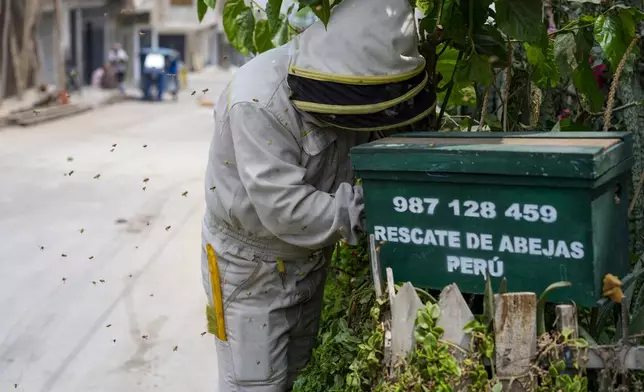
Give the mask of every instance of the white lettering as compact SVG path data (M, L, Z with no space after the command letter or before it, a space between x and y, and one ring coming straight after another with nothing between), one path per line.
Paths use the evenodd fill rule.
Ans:
M423 230L422 230L418 228L413 228L411 231L411 238L414 244L421 245L424 243L423 234Z
M374 230L375 240L378 241L386 241L386 228L382 226L374 226Z
M555 253L555 257L558 257L563 256L566 258L570 258L570 253L567 245L565 241L558 241Z
M514 253L514 248L512 244L512 242L509 236L505 235L502 236L501 243L500 242L499 252L505 252Z
M575 259L583 259L585 254L583 244L577 241L575 241L570 244L571 254L571 256Z
M424 243L426 245L430 245L437 246L437 244L436 239L432 230L427 230L425 234L425 238Z
M513 253L517 253L524 254L528 252L528 248L527 244L528 242L526 238L522 237L514 237L514 248L515 252Z
M480 234L480 248L483 250L489 251L493 251L493 236L490 234Z
M542 248L541 252L543 256L551 257L554 255L555 251L554 240L549 240L547 241L548 247L546 248Z
M498 257L494 257L494 258L488 261L488 266L489 272L492 277L499 277L503 276L504 268L503 260L502 262Z
M529 238L528 240L529 254L532 255L537 255L537 256L541 255L541 239L535 238Z
M456 271L460 264L460 260L459 257L453 256L447 256L447 268L448 272L452 272Z
M480 246L480 240L477 234L473 233L466 233L466 247L469 249L478 249Z
M460 234L459 232L453 231L449 231L448 234L448 246L451 248L459 248L461 247Z
M445 240L447 236L447 231L443 230L436 230L434 231L435 235L439 237L439 241L438 242L440 246L446 246L446 244Z
M504 270L503 262L497 257L487 261L483 259L477 258L463 257L448 255L446 257L447 267L447 271L451 273L456 272L466 275L471 275L480 276L485 279L488 273L493 277L499 277L503 276Z
M486 276L486 272L488 265L488 263L483 259L475 258L474 260L473 258L474 266L474 275L479 275Z
M411 239L410 236L410 230L409 228L401 227L398 229L399 241L402 243L409 243Z
M461 264L461 273L470 275L473 274L473 259L468 257L462 257L460 258Z
M536 222L540 220L545 223L554 223L557 219L557 211L553 206L547 205L540 206L533 204L526 204L522 206L518 203L514 203L506 209L504 216L511 218L518 221L522 219L529 222Z
M374 233L376 241L429 246L457 249L464 247L468 249L484 251L494 251L495 237L491 234L453 231L390 226L374 226ZM518 254L527 254L534 256L557 257L567 259L583 259L585 255L584 243L577 241L568 242L564 240L542 239L542 238L502 235L496 252ZM481 259L471 259L466 257L458 259L458 269L464 274L470 274L479 275L483 270L493 271L498 274L503 274L503 261L488 261Z
M389 226L388 228L387 226L387 233L388 241L393 242L398 242L398 228Z

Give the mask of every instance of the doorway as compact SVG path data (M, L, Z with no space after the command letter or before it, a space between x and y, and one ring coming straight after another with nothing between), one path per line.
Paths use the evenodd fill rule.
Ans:
M88 21L83 25L83 44L84 62L85 66L83 70L84 75L83 75L85 84L91 84L91 75L96 69L103 66L105 49L104 36L104 28L102 24L98 24Z

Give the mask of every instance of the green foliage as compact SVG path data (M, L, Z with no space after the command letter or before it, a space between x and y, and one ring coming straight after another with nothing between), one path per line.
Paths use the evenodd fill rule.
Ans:
M372 336L377 332L377 321L380 316L369 272L368 254L364 242L361 246L353 247L343 243L337 245L329 270L329 275L326 283L318 344L314 350L310 364L303 370L294 387L294 391L303 392L332 391L347 391L347 379L353 371L351 367L361 349L361 344L369 344L369 338L374 343ZM364 356L364 345L362 351Z
M550 293L554 290L561 288L570 287L572 284L569 282L562 281L551 284L547 287L540 296L537 305L537 331L538 337L546 332L545 319L545 307L547 298Z
M540 41L545 28L542 22L542 16L543 4L541 0L495 0L496 12L496 22L499 28L508 36L520 41L525 41L531 43Z
M597 308L580 312L580 334L590 342L598 344L615 344L623 338L621 314L621 306L605 298L600 301ZM624 293L623 303L627 306L629 313L628 329L630 334L637 334L635 341L642 342L641 332L644 331L644 257L633 256L633 268L631 274L623 279L621 286Z
M238 50L241 54L245 55L256 51L254 36L255 24L255 20L252 8L246 5L244 0L227 0L223 10L223 24L224 30L232 46Z
M532 80L537 86L542 88L555 87L560 82L560 73L554 54L554 41L546 39L546 43L541 46L525 43L523 44L526 51L528 62L532 70L531 76Z
M410 355L390 372L384 363L384 342L389 308L386 298L376 299L371 281L366 240L361 245L354 247L343 244L338 245L331 263L323 304L321 327L311 361L305 368L295 383L294 392L342 391L353 392L401 392L406 391L431 392L435 391L452 392L465 389L470 392L501 392L503 383L488 373L485 363L494 361L493 314L492 305L486 305L484 315L477 317L464 327L464 331L472 336L471 346L468 351L441 340L444 331L436 324L441 312L434 299L427 295L430 299L417 313L414 332L415 346ZM538 363L531 371L534 377L543 380L537 392L556 391L587 392L587 381L581 371L572 377L562 366L561 355L563 347L582 349L588 346L583 339L572 339L569 331L559 334L545 334L541 340ZM489 278L486 285L486 302L492 303L493 293ZM562 287L565 283L556 283L543 293L542 299L552 290ZM502 283L499 291L505 291L506 283ZM458 352L462 361L455 357Z
M564 331L560 334L542 335L542 352L540 360L545 364L539 372L539 384L536 389L536 392L550 392L554 391L571 392L588 392L588 379L579 373L571 374L570 369L566 369L566 363L561 357L562 350L573 349L584 351L588 346L585 340L571 338L572 330Z
M209 8L209 6L206 2L206 0L197 0L197 6L198 18L200 22L202 21ZM210 0L213 4L212 8L214 8L214 2L216 0Z
M496 83L498 70L510 66L527 69L534 86L543 89L564 89L571 85L575 87L579 99L577 116L559 121L559 127L563 130L584 127L592 129L591 114L601 112L605 102L605 92L600 89L588 61L594 47L600 49L602 57L614 72L631 41L636 35L636 25L644 19L644 13L636 8L622 5L607 6L591 1L597 12L591 15L583 13L571 18L567 15L561 18L565 26L547 36L542 16L543 4L541 0L410 0L425 16L418 21L420 49L422 54L429 59L427 69L434 82L441 107L471 106L477 108L476 90ZM229 0L224 8L223 21L225 32L232 45L244 55L261 53L286 43L301 30L288 23L292 8L282 13L283 0L269 0L264 10L251 0ZM297 0L299 12L313 13L327 25L331 17L332 8L342 0ZM519 43L525 52L525 64L516 61L509 63L508 48L511 43ZM215 0L198 0L198 16L201 21L209 8L215 7ZM627 70L631 70L639 51L637 44L626 64ZM484 114L487 124L491 126L498 122L492 115ZM495 5L495 12L490 7L491 3Z
M492 68L488 57L480 55L474 51L472 51L467 58L456 65L456 72L454 76L454 82L458 85L469 84L467 83L475 82L486 87L492 83Z
M578 94L578 114L572 118L563 119L558 127L564 130L582 127L592 127L588 114L601 112L605 102L605 92L599 88L588 60L594 47L601 49L601 55L614 71L630 42L635 36L637 23L644 19L644 14L638 9L621 5L610 6L594 5L598 12L592 15L576 13L571 19L568 15L560 19L567 24L547 37L542 19L542 2L538 0L410 0L425 16L418 21L421 53L426 57L436 59L428 62L428 72L432 75L442 107L477 106L476 87L483 88L496 82L497 71L509 65L508 47L511 42L520 42L525 53L526 64L514 62L513 67L526 67L534 85L542 89L575 87ZM224 27L230 42L242 54L258 54L284 44L301 30L288 23L292 8L281 14L283 0L269 0L265 10L250 0L232 0L224 9ZM312 12L326 24L331 17L331 10L342 0L298 0L299 12ZM197 0L200 21L209 7L214 7L216 0ZM631 70L639 49L636 45L625 69ZM488 126L499 122L488 114L484 114ZM494 3L496 12L489 8Z
M635 36L635 24L644 18L644 14L639 10L635 8L629 8L615 7L597 18L594 24L594 35L597 42L603 51L610 64L612 70L615 71L620 61L631 41ZM638 54L639 50L635 48L634 57Z

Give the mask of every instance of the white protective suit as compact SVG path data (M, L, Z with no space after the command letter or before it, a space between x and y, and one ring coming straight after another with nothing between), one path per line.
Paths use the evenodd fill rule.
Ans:
M351 148L372 139L375 131L395 129L418 121L435 110L435 96L428 84L424 60L418 53L414 13L407 0L345 0L332 11L328 30L318 21L288 44L261 54L239 69L215 106L215 125L206 176L207 209L203 225L202 269L204 287L212 305L213 299L205 245L211 244L217 257L227 341L216 339L219 373L219 391L280 392L289 390L298 372L308 361L316 339L327 264L332 253L332 245L341 239L355 245L364 229L362 187L352 185L353 175L349 154ZM278 271L279 262L283 262L285 273Z

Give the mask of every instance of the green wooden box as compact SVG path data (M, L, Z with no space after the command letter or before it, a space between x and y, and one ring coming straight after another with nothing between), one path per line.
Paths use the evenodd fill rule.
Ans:
M363 183L368 232L376 235L382 268L392 267L396 281L409 281L416 286L440 289L455 282L464 293L483 293L487 272L491 275L495 291L504 276L509 290L540 293L553 282L569 281L573 286L551 293L551 301L573 300L580 305L593 306L601 296L602 279L608 272L623 278L629 267L627 211L632 158L632 138L629 133L551 132L529 133L429 133L424 132L398 135L353 148L351 152L352 163Z

